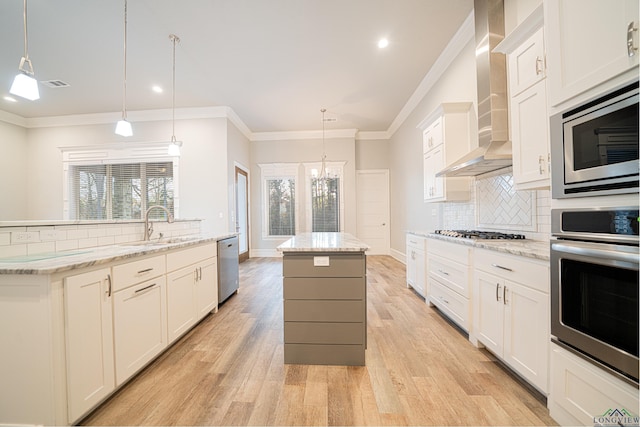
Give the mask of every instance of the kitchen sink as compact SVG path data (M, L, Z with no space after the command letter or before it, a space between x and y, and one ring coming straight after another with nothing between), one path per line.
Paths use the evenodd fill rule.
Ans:
M76 251L52 252L29 255L17 256L4 258L0 258L0 263L22 263L31 262L50 259L70 256L82 254L90 252L90 250L80 250Z
M154 240L123 243L118 246L133 246L140 247L147 246L151 247L156 246L160 246L179 243L186 242L194 241L200 238L198 237L178 237L174 238L158 239Z

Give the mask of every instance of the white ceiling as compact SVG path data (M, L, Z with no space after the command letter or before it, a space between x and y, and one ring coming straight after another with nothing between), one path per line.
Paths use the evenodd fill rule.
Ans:
M182 39L176 50L176 108L193 107L230 106L252 132L316 130L321 126L321 107L339 118L330 128L366 131L386 131L472 9L474 0L128 0L127 107L129 111L171 108L172 45L168 34L176 34ZM41 99L34 101L19 100L14 103L4 100L23 54L22 21L23 0L0 0L0 109L27 118L94 113L120 112L122 105L124 0L28 0L29 53L38 81L61 80L71 85L66 88L50 88L40 84ZM386 36L391 44L384 50L377 48L377 40ZM165 92L159 95L150 90L153 84L164 86Z

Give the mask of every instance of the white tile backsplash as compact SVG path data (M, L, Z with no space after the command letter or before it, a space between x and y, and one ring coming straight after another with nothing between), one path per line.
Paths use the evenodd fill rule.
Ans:
M44 223L39 225L18 227L12 226L0 226L0 258L29 255L50 252L56 252L134 242L142 240L144 232L144 224L140 222L129 223L115 222L61 225L48 225ZM200 234L200 220L181 220L171 224L164 222L154 222L155 231L152 237L156 239L161 231L165 238L184 236Z
M496 172L476 177L475 184L471 186L471 196L469 202L445 202L442 207L442 215L439 228L448 229L484 229L523 234L529 239L549 241L551 229L550 222L551 196L549 190L515 191L511 168L507 168Z

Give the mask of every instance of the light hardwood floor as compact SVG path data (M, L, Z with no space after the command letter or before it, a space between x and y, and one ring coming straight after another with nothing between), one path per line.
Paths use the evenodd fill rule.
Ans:
M527 425L555 425L543 403L501 367L488 352L478 349L406 286L404 265L390 257L370 256L368 262L368 342L365 367L283 365L283 340L281 258L251 259L240 266L240 292L222 305L218 313L208 317L82 422L87 425Z

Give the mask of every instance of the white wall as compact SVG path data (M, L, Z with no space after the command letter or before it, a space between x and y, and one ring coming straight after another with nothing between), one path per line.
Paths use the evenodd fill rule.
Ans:
M61 147L88 146L113 143L169 141L171 133L171 121L134 122L134 136L127 139L114 134L112 124L32 128L25 131L26 155L28 162L23 161L26 185L19 191L26 196L27 209L16 213L16 217L2 219L13 220L23 219L38 220L63 219L63 180ZM180 200L179 213L180 218L202 218L202 232L224 233L228 232L227 163L227 118L222 118L176 120L176 135L183 143L179 169ZM0 140L11 138L12 133L21 133L0 122ZM9 167L0 169L1 180L9 183ZM19 197L14 196L20 205Z
M356 170L379 169L389 169L389 140L356 140L355 148L356 164Z
M0 220L8 220L23 219L27 217L28 208L27 201L28 156L27 135L26 131L23 127L7 123L0 121L0 173Z
M474 41L470 40L391 138L389 151L390 161L391 237L391 249L403 253L405 249L405 231L410 230L431 230L438 228L438 224L442 219L442 203L423 203L423 169L422 132L416 126L443 102L474 102L473 115L477 114L476 97L476 70ZM477 146L477 136L473 143Z

